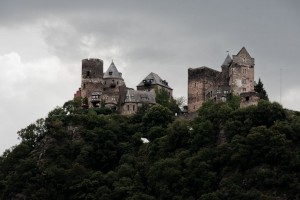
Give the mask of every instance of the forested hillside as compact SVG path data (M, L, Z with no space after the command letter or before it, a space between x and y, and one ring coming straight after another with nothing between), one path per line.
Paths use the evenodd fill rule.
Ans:
M47 118L39 120L18 132L22 143L7 151L0 158L0 199L7 200L13 199L28 200L64 200L69 199L84 200L118 200L122 199L133 200L225 200L229 199L240 200L257 200L262 199L271 200L300 199L300 116L298 112L284 110L279 104L261 100L258 105L240 109L234 101L227 103L216 104L208 102L200 109L198 117L192 121L181 119L176 119L169 109L160 105L142 108L136 115L128 117L114 113L104 108L92 110L82 110L77 101L69 101L63 107L59 107L50 112ZM147 138L150 142L142 143L141 137Z

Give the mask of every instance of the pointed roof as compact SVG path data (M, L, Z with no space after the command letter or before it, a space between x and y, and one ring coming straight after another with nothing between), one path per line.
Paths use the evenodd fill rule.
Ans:
M103 77L104 78L118 78L122 79L122 73L119 72L116 67L113 61L112 61L109 67L105 73Z
M222 66L228 66L231 62L232 60L229 54L228 54L223 63Z
M248 52L244 46L243 46L241 50L240 50L236 56L242 57L246 57L251 58L250 54Z
M147 80L152 80L151 83L153 85L160 85L164 87L170 88L170 89L172 88L168 86L168 82L164 80L155 73L152 72L140 82L137 87L142 86L144 86L144 81Z

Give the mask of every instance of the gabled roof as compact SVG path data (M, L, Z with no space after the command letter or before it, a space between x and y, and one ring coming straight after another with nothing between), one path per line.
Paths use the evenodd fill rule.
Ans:
M155 92L153 91L140 91L129 89L126 94L125 101L123 102L127 103L131 102L140 103L149 103L154 104L156 103L155 96Z
M147 80L152 80L151 83L153 85L160 85L167 88L172 89L172 88L168 86L168 82L165 80L164 80L155 73L152 72L140 82L137 87L142 86L144 86L144 81Z
M248 52L245 47L242 47L242 48L238 53L236 56L242 57L246 57L251 58L250 54Z
M104 75L103 78L117 78L122 79L122 73L119 72L116 67L113 61L112 62L107 70Z
M222 66L228 66L231 62L232 60L229 54L228 54L223 63Z

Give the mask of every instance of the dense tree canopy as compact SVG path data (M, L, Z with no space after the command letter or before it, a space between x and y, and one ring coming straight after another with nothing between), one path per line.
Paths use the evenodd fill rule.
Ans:
M258 105L244 108L236 108L236 98L228 103L218 103L206 102L199 111L198 117L193 120L175 119L171 110L161 105L157 105L150 107L146 106L134 116L127 117L118 114L110 113L106 109L83 110L77 102L69 101L62 107L58 107L49 113L47 118L39 120L18 132L21 140L20 144L6 151L0 158L0 199L6 200L13 199L29 199L33 200L48 199L82 199L86 200L101 199L153 200L157 199L168 200L225 200L229 199L238 200L244 199L251 200L264 199L268 200L279 199L300 199L300 116L298 112L284 110L279 104L261 100ZM142 143L141 136L149 139L150 143Z

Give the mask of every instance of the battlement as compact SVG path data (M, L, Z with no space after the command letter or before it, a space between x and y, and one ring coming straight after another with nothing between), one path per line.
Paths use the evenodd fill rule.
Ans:
M82 63L93 62L102 62L103 64L103 60L102 60L98 58L85 58L87 59L82 59Z
M189 68L188 71L188 77L191 79L196 79L206 77L217 77L221 72L218 71L204 66L203 67L193 68Z
M88 59L83 59L82 62L82 78L86 79L95 78L102 78L103 76L103 60L96 58L92 58Z

